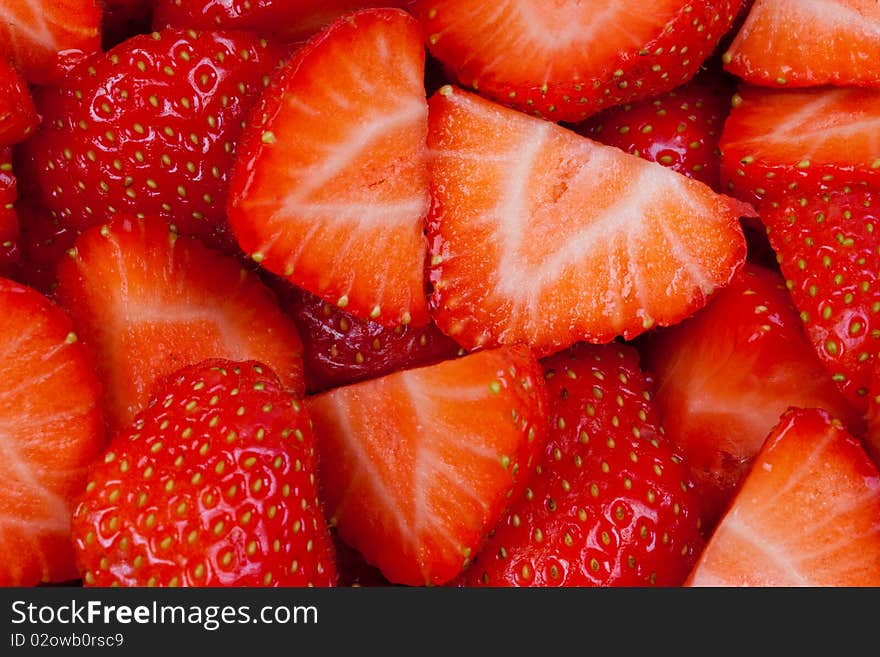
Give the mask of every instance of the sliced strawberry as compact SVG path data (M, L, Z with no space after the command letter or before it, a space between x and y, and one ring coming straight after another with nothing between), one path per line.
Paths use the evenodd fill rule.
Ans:
M874 192L843 191L825 194L791 197L777 207L768 206L762 215L772 246L778 254L781 269L806 328L807 334L822 361L850 402L861 412L867 410L867 397L872 369L880 348L880 237L880 198Z
M158 27L172 26L182 28L247 30L291 41L306 39L344 14L358 9L385 7L409 7L415 0L297 0L293 2L285 0L156 0L154 24Z
M159 219L136 220L120 217L108 225L89 229L78 238L71 256L59 265L57 299L72 317L81 337L95 352L99 374L105 389L105 406L111 430L124 426L147 404L154 381L185 366L210 358L253 359L266 363L276 372L284 384L300 395L303 391L301 344L292 322L281 313L274 296L254 274L243 270L235 259L210 250L194 238L178 237Z
M744 86L734 98L733 109L725 125L720 144L722 155L722 182L730 193L746 202L757 203L766 197L772 201L789 192L805 193L826 188L842 189L844 185L880 184L880 144L876 135L880 127L880 89L827 89L792 91L777 91Z
M639 369L638 354L632 347L619 345L580 345L543 362L550 402L550 438L534 476L527 483L525 494L516 502L462 578L468 586L678 586L684 581L704 544L699 529L699 502L686 465L680 460L662 434L651 397L651 384Z
M552 353L581 340L608 342L620 334L629 339L651 327L675 323L702 307L713 290L726 285L745 257L745 241L737 218L752 211L748 206L712 192L708 187L660 166L581 137L563 127L522 114L449 86L431 97L429 144L432 150L432 208L428 229L431 251L432 312L439 327L466 348L528 341L540 355Z
M748 263L729 285L703 310L678 325L652 334L645 350L647 367L657 378L656 402L665 430L691 468L702 500L704 525L711 528L735 492L772 427L790 406L825 408L855 428L860 428L859 416L850 407L817 358L779 273Z
M15 69L4 57L0 56L0 148L17 143L28 137L40 121L26 82Z
M341 538L364 555L390 582L413 585L449 583L475 554L509 502L520 494L546 439L546 396L540 366L528 348L518 346L486 351L425 368L396 373L386 377L341 388L308 399L307 405L319 446L321 484L327 511Z
M432 323L424 327L401 325L391 328L366 320L361 320L305 291L289 286L287 292L280 294L283 309L294 319L303 342L304 351L303 355L307 393L311 393L389 374L399 370L428 365L462 355L463 351L459 345L445 335Z
M720 189L720 155L718 143L729 110L732 93L722 81L699 80L655 98L612 108L593 117L578 127L578 132L585 136L622 149L627 152L661 164L689 177L702 181L715 189Z
M228 33L200 33L171 30L133 38L77 67L55 92L39 94L38 105L44 117L43 128L23 146L24 174L37 186L39 201L67 226L81 229L108 221L117 212L141 216L158 215L173 223L182 234L199 236L213 246L233 249L235 241L227 231L224 208L228 178L243 120L285 51L251 35Z
M424 82L424 55L418 23L401 9L375 9L348 15L318 35L296 54L264 96L242 138L230 191L229 220L243 250L271 271L359 317L392 326L403 323L427 324L428 317L424 286L425 241L423 220L429 207L426 137L427 121Z
M17 198L17 182L13 173L12 160L12 153L10 148L0 148L0 275L9 275L13 270L19 257L19 220L15 205Z
M0 5L0 56L9 56L30 81L38 84L58 82L75 62L99 50L101 46L101 10L97 0L7 0Z
M61 582L77 577L70 537L70 517L73 499L85 485L87 467L103 448L103 430L100 406L100 389L88 353L72 331L71 322L60 309L34 290L0 278L0 341L2 348L0 361L0 511L0 586L31 586L41 582Z
M880 476L858 442L824 411L793 409L784 415L765 443L742 487L709 542L688 581L691 586L769 586L848 587L880 585Z
M18 240L18 256L14 267L15 279L48 295L53 294L57 284L57 267L73 246L79 231L64 226L46 210L25 199L16 206L20 225Z
M818 86L828 84L847 86L877 86L880 82L880 4L874 0L825 0L821 1L787 0L756 0L746 21L724 58L725 69L751 83L766 86L791 87Z
M417 8L431 53L446 64L461 84L514 107L556 121L580 121L603 108L655 96L679 86L691 79L733 22L743 0L657 0L648 4L640 0L600 0L552 2L541 0L517 0L500 4L474 0L417 0Z

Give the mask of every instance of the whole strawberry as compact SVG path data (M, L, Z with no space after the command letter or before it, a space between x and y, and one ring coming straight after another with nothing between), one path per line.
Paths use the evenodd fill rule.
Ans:
M201 237L215 246L231 248L234 243L226 230L224 209L228 175L243 119L285 52L249 34L170 30L135 37L76 67L54 93L39 93L38 106L44 118L42 129L23 146L25 175L38 189L39 199L64 225L81 229L108 221L116 212L159 216L175 224L180 233Z
M550 404L550 439L534 476L528 481L525 493L512 508L464 575L464 584L475 586L677 586L685 580L702 547L698 502L688 469L675 453L659 428L647 380L639 368L637 352L631 347L616 344L597 346L583 344L544 361Z
M316 451L308 417L301 403L289 394L269 368L256 362L212 360L181 370L159 385L149 405L129 428L116 435L102 458L91 468L88 485L73 515L73 534L78 567L87 586L330 586L337 580L331 539L316 492Z

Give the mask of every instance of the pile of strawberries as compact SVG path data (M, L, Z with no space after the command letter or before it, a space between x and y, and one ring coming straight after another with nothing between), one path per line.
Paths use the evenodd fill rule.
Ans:
M403 585L500 586L880 586L880 20L878 2L777 0L508 0L332 0L0 0L0 585L76 582L89 586L266 586Z

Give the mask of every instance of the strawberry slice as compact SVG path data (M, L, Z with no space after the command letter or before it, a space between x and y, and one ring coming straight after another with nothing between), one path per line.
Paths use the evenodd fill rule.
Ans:
M35 106L26 82L6 59L0 55L0 148L17 143L29 136L39 122Z
M242 130L242 120L268 82L268 76L283 56L284 50L248 34L168 30L131 39L77 67L56 91L38 94L38 106L44 117L43 128L23 145L23 174L37 186L37 199L67 226L80 229L107 222L118 212L140 216L159 215L175 225L180 233L198 236L217 248L233 250L236 245L227 228L224 209L228 176L234 160L234 149Z
M8 0L0 4L0 56L10 57L30 82L41 84L58 82L74 63L99 50L101 46L101 9L97 0Z
M656 98L627 104L604 111L578 126L577 131L582 135L666 166L686 176L702 181L716 190L720 189L720 155L718 144L725 120L729 112L731 92L721 80L700 79Z
M751 83L765 86L792 87L818 86L828 84L844 86L875 86L880 84L880 4L874 0L831 0L815 1L793 0L757 0L742 28L723 59L727 70Z
M439 327L465 348L526 342L543 356L582 340L607 343L620 334L630 339L652 326L674 324L703 306L711 293L728 282L745 258L745 242L738 218L752 211L748 206L712 192L708 187L660 166L581 137L568 130L447 86L431 97L429 144L432 150L432 210L427 231L431 247L432 312Z
M730 27L741 6L743 0L656 0L648 4L640 0L600 0L552 2L541 0L517 0L500 4L474 0L418 0L416 4L431 53L445 64L461 84L518 109L557 121L579 122L602 108L659 95L690 80Z
M726 290L721 291L708 307L678 325L653 334L644 349L646 366L657 378L656 402L665 430L691 468L702 500L704 527L713 527L781 414L791 406L824 408L857 429L861 429L859 417L849 406L816 355L779 274L748 262Z
M876 186L880 183L880 144L876 135L880 127L880 89L829 89L782 91L743 86L734 100L733 109L725 125L720 142L722 154L722 180L726 190L742 200L756 204L765 198L774 201L789 192L805 193L830 188L868 184Z
M784 415L765 443L741 489L707 545L688 581L691 586L874 587L880 585L880 476L858 442L824 411L793 409Z
M303 357L307 392L312 393L386 375L399 370L429 365L464 354L461 347L445 335L432 323L424 327L405 325L390 328L371 321L359 319L339 308L303 290L289 286L279 292L282 307L295 321L303 342Z
M402 372L326 392L306 401L319 447L321 487L331 524L338 526L339 536L379 569L390 582L410 585L443 584L458 576L500 518L509 500L519 496L546 439L546 395L540 366L528 348L520 346L482 352L429 367Z
M13 173L12 160L12 150L8 148L0 148L0 275L8 275L14 268L19 257L19 220L15 205L17 198L17 182Z
M34 290L5 279L0 279L0 334L3 346L0 363L0 517L0 586L31 586L43 582L63 582L77 577L70 534L70 518L74 498L86 484L86 468L98 455L103 447L103 428L100 406L100 389L88 352L72 331L71 322L60 309Z
M59 265L57 298L73 319L81 338L95 351L98 370L105 390L105 405L109 427L114 430L126 425L147 403L154 381L183 367L209 358L252 359L265 363L276 372L284 384L300 395L303 391L301 344L293 324L279 309L275 298L254 273L245 272L234 258L209 250L194 238L178 237L159 219L135 220L120 216L108 225L89 229L78 238L70 256Z
M850 402L861 412L866 412L871 373L880 345L880 237L876 228L880 223L880 199L872 191L845 191L790 198L776 207L767 207L762 216L771 244L778 255L781 269L806 328L806 332L820 358Z
M678 586L685 580L704 543L699 530L699 502L688 469L663 436L651 398L651 384L639 367L639 355L632 347L620 345L580 345L543 362L550 403L550 437L535 474L528 482L526 492L514 504L462 578L469 586Z
M273 0L250 0L246 2L231 2L227 0L156 0L154 25L160 27L171 26L181 28L246 30L290 41L305 40L346 13L366 8L395 7L404 8L413 4L413 0L298 0L294 2Z
M424 79L424 55L418 23L401 9L376 9L351 14L333 24L301 49L269 88L242 138L230 190L229 219L241 248L270 271L363 319L372 319L384 325L428 324L424 282L425 241L423 220L429 207L426 137L427 125Z

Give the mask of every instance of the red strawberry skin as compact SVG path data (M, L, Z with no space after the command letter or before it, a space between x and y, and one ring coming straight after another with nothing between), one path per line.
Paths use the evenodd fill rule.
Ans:
M303 404L288 392L268 366L252 361L209 360L179 371L157 385L152 401L130 426L114 436L103 457L89 471L89 481L73 515L73 533L78 565L86 586L331 586L337 581L333 547L316 489L317 449Z
M651 382L639 369L638 354L631 346L617 345L580 345L543 361L550 404L550 438L535 474L527 483L525 494L514 504L462 579L468 586L678 586L684 581L704 544L699 529L699 501L686 466L674 452L661 430L650 394Z
M731 93L725 80L701 79L655 98L627 104L604 111L578 126L579 133L608 145L615 146L629 153L661 164L691 178L701 181L720 192L720 154L718 143L729 110Z
M40 121L26 82L9 62L0 55L0 148L17 143L29 136Z
M773 426L790 406L825 408L857 430L863 422L846 401L816 355L780 274L748 262L729 287L719 293L705 309L674 327L657 331L644 344L645 365L657 380L656 405L666 433L690 467L701 498L704 528L712 529L741 482Z
M546 440L547 401L539 364L527 347L519 346L482 351L462 358L340 388L309 398L307 405L319 447L322 489L330 523L338 528L340 538L358 551L392 583L411 585L442 585L454 579L473 557L512 499L520 496Z
M17 182L13 173L12 162L12 152L10 148L0 148L0 274L8 275L13 269L19 258L18 238L19 234L19 220L15 205L17 198Z
M880 199L871 191L844 191L823 194L792 196L777 207L768 207L762 214L771 244L778 255L781 269L795 304L800 312L808 336L825 367L851 404L862 414L867 410L871 373L880 347L880 254L880 237L875 229L880 221Z
M44 127L22 147L27 177L37 186L39 201L67 226L81 229L106 222L117 212L141 216L156 215L175 225L182 234L195 235L216 246L232 250L235 242L228 233L223 210L227 191L227 180L244 117L285 52L251 35L230 33L201 33L172 30L135 37L80 66L52 93L40 94L39 108L44 117Z
M494 100L553 121L578 122L606 107L640 100L664 93L689 81L731 25L742 4L741 0L664 0L648 4L635 0L611 2L546 3L539 0L520 0L500 6L478 0L419 0L416 5L430 51L464 85Z
M53 295L58 283L57 270L59 265L74 245L79 231L63 225L47 211L26 198L16 205L20 228L18 239L18 255L15 260L14 271L15 279L49 296Z
M359 319L339 308L303 290L288 286L280 295L283 309L293 318L303 342L303 358L307 393L313 393L386 375L399 370L429 365L461 355L465 352L459 345L445 335L432 323L423 327L402 325L392 328L367 320Z

